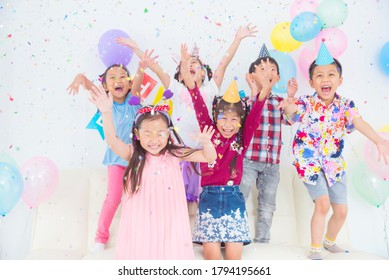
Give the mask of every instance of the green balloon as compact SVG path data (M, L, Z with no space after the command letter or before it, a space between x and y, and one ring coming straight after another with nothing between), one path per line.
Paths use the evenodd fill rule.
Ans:
M340 0L325 0L318 6L317 10L317 14L321 21L323 30L324 28L328 28L335 27L342 25L345 20L346 20L348 13L348 9L347 4Z
M362 199L371 205L378 207L385 203L386 200L389 195L389 180L385 180L378 176L371 170L369 169L367 165L363 163L359 163L359 164L352 168L350 174L352 180L352 184L353 188L359 194Z
M17 168L18 168L18 164L17 163L12 157L5 153L1 152L0 153L0 162L7 163L11 164Z

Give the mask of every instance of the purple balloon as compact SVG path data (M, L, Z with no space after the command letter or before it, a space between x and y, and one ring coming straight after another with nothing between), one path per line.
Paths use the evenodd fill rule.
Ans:
M169 89L168 89L164 91L163 95L164 99L169 99L173 96L173 92Z
M133 50L127 46L121 45L115 42L116 37L121 37L130 38L128 34L120 30L113 29L104 33L101 37L98 45L99 55L106 67L108 67L114 64L121 64L127 66L131 60L133 55Z

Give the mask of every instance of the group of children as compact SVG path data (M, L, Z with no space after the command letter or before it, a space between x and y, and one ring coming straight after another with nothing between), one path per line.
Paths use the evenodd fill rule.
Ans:
M251 90L251 98L241 98L234 80L223 95L219 93L226 69L236 52L242 39L254 36L257 31L255 26L239 27L232 43L213 74L208 66L202 64L197 47L189 54L187 45L181 45L181 59L174 77L177 82L174 86L169 76L155 61L152 52L142 51L132 39L118 37L117 42L131 48L140 59L139 68L132 82L128 71L123 65L114 65L108 68L101 77L102 86L96 86L82 74L78 74L68 89L71 94L78 93L80 84L90 92L92 101L97 107L102 117L104 132L108 146L104 162L108 167L108 190L99 218L94 250L103 250L109 238L109 228L121 199L123 203L115 256L119 259L194 259L192 242L202 244L204 259L222 259L221 248L225 247L224 259L241 259L243 246L251 242L245 205L251 185L255 182L258 189L258 211L254 242L268 243L270 239L270 229L275 208L276 192L280 176L279 167L281 144L281 124L300 122L293 144L294 164L315 205L311 223L311 248L308 257L312 259L322 259L321 249L323 243L324 248L333 253L346 252L334 242L345 220L347 212L345 164L342 154L345 134L356 128L376 144L381 157L388 163L389 151L389 142L378 135L360 116L353 101L339 96L336 91L342 82L342 68L339 62L331 57L323 42L316 60L312 62L309 70L311 87L315 90L314 94L295 98L298 87L294 78L288 82L287 98L282 98L272 93L272 88L280 78L279 66L263 45L259 58L251 64L246 78ZM141 107L127 104L130 96L139 94L144 72L149 67L158 77L165 88L173 89L173 114L169 115L170 105L162 104ZM190 228L187 205L198 201L198 208L193 236ZM327 226L324 243L325 219L331 205L333 212ZM180 131L175 126L175 121L180 121Z

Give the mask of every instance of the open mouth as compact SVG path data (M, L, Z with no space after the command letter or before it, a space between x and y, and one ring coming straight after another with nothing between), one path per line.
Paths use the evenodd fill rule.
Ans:
M327 93L331 92L331 87L329 86L323 86L321 89L323 93Z
M119 86L116 86L114 87L115 91L123 91L123 87Z
M196 72L195 71L191 69L190 72L190 73L192 76L195 75Z

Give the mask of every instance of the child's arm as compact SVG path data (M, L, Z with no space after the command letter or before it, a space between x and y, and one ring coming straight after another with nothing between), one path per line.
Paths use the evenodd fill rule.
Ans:
M150 65L150 69L157 75L163 85L166 89L169 88L170 84L170 77L168 73L163 70L161 66L157 63L153 63L155 64ZM124 45L132 49L135 54L141 59L143 58L144 52L140 49L135 41L129 38L119 37L115 40L115 41L120 44Z
M238 29L235 35L235 37L232 43L223 57L219 63L213 75L213 78L218 88L220 89L227 67L233 58L240 44L241 40L247 37L255 37L255 33L257 33L256 26L251 27L249 23L248 25L243 27L241 25Z
M140 95L141 87L144 75L144 71L148 68L152 67L152 65L156 63L155 60L158 56L151 57L153 53L154 50L151 50L149 53L147 49L143 54L140 61L139 62L136 75L135 76L131 89L131 93L134 95Z
M376 144L378 150L379 156L378 160L381 161L382 158L387 166L389 163L389 140L383 138L365 121L361 118L362 117L357 116L353 118L352 122L355 128L369 139Z
M199 134L198 139L201 144L202 144L203 148L204 149L196 151L189 155L183 158L184 159L188 161L195 162L212 162L216 160L217 156L216 150L214 146L211 141L212 135L214 134L215 130L212 126L205 126L202 133Z
M194 89L195 85L195 83L194 79L190 73L190 64L189 66L190 55L188 52L188 48L186 44L181 44L181 55L180 72L183 79L185 85L190 89Z
M94 85L84 74L80 73L78 74L77 74L72 83L68 86L67 90L69 93L70 94L74 96L74 95L78 94L79 90L79 87L82 86L87 90L90 90Z
M112 95L109 91L108 96L105 92L101 85L99 88L93 87L89 91L91 95L91 100L97 107L100 111L102 117L104 134L108 145L112 150L116 154L124 159L128 161L133 152L132 145L128 145L116 136L112 113L113 99Z

